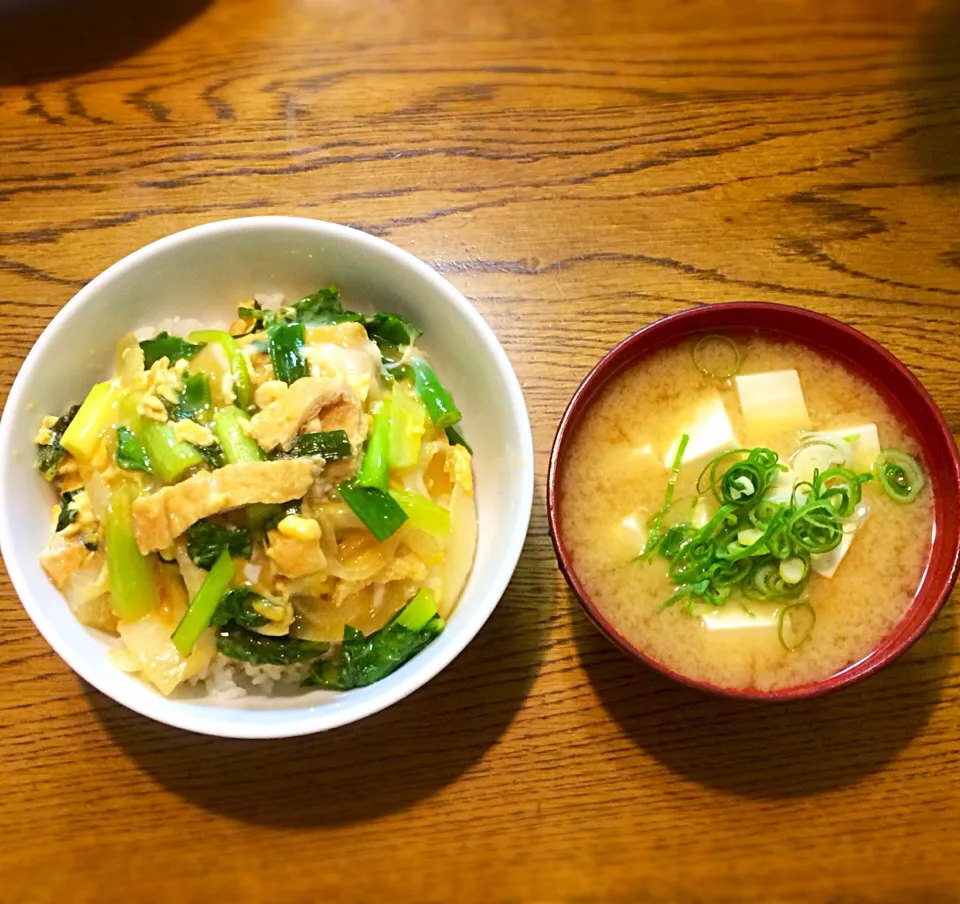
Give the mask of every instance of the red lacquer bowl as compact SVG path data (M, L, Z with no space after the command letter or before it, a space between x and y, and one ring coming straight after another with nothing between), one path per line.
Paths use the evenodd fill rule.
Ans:
M960 457L944 418L927 391L906 366L875 341L837 320L800 308L768 303L725 303L696 308L663 318L627 338L601 359L576 391L562 418L553 445L548 474L548 509L550 530L560 568L585 611L600 631L625 653L676 680L699 689L735 697L763 700L788 700L818 696L862 680L892 662L922 635L948 599L960 569ZM659 348L671 346L700 333L758 330L775 337L798 341L842 363L875 386L921 447L921 459L934 493L934 537L927 565L913 600L896 626L867 656L822 680L775 691L725 688L689 678L652 659L618 633L595 606L575 571L565 542L558 501L565 453L585 414L604 387L620 373Z

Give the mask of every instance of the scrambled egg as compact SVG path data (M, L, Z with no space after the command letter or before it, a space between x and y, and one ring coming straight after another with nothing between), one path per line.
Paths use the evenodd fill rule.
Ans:
M281 535L292 539L315 540L319 539L321 535L321 529L319 524L316 520L295 515L287 515L277 524L277 529Z
M365 330L360 324L347 322L331 326L312 327L307 330L307 345L303 351L312 375L336 378L341 377L349 388L353 390L362 403L366 401L381 366L380 350L369 338Z
M184 385L184 375L187 371L188 361L180 359L172 368L167 357L162 357L153 364L146 376L146 391L158 397L172 403L176 403Z
M259 409L263 409L279 399L283 395L287 392L287 384L279 380L267 380L256 390L254 398L255 404Z
M36 435L34 442L38 445L50 445L53 440L53 436L51 428L56 424L58 419L54 416L49 415L44 417L41 426Z
M470 453L463 445L452 445L444 461L444 470L456 484L462 488L468 495L472 495L474 487L472 469L472 457Z
M81 534L86 538L96 534L97 524L97 518L91 506L87 492L83 490L75 494L68 506L76 513L75 520L60 532L65 538ZM55 507L54 514L59 517L59 507Z
M206 446L213 445L217 440L209 429L191 420L182 420L174 423L173 428L174 436L177 441L191 443L198 446Z
M172 368L167 357L160 357L145 375L144 387L145 391L137 406L138 413L142 416L160 423L165 423L168 417L164 401L175 404L184 386L184 378L188 365L187 360L179 360Z

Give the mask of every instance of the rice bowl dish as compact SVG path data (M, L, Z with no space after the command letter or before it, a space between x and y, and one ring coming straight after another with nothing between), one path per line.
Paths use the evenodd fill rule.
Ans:
M137 676L161 693L229 700L247 695L298 694L303 687L347 691L381 681L441 634L472 568L477 539L471 450L457 426L462 414L417 344L420 329L399 314L344 311L338 288L330 285L287 306L278 295L245 300L229 330L208 329L200 322L174 321L119 338L112 379L95 384L80 405L42 417L36 435L36 467L60 495L50 514L50 540L40 562L81 624L120 638L107 655L114 667Z

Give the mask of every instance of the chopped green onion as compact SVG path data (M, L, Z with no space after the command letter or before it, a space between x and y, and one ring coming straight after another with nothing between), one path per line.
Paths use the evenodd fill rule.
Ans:
M926 484L926 477L920 464L913 456L898 450L889 449L881 452L876 461L875 472L881 485L889 497L896 502L904 504L914 502Z
M460 421L462 416L451 395L440 382L432 368L423 358L414 357L409 365L413 372L415 388L431 419L436 426L442 429L455 425Z
M809 570L809 560L795 557L780 561L779 567L779 573L784 582L790 585L795 585L799 583L806 577Z
M353 451L348 435L344 429L331 431L308 433L300 436L288 452L279 452L272 457L279 458L318 456L329 462L341 460L351 457Z
M438 613L434 594L431 589L425 587L420 589L401 611L396 620L399 625L411 631L421 631Z
M812 480L815 471L825 471L830 468L837 467L851 468L853 461L853 452L850 443L844 439L838 439L835 434L824 432L808 432L801 434L801 446L789 457L789 463L793 470L804 479Z
M245 433L240 425L241 421L248 422L249 417L233 405L216 412L213 423L213 431L222 448L225 459L230 464L264 460L264 455L257 442Z
M705 466L697 481L697 492L712 490L719 503L743 506L757 502L775 481L780 473L788 470L779 461L776 451L762 447L752 449L737 449L721 453ZM720 466L733 456L746 456L743 460L732 463L721 474ZM705 474L709 479L706 488L701 488Z
M103 382L94 385L60 439L61 447L78 459L89 461L95 453L105 430L111 426L118 404L123 394L119 388L110 382Z
M662 519L671 506L675 489L685 452L690 440L689 434L682 434L673 462L663 504L658 512L652 517L648 523L650 531L647 542L644 549L637 558L643 558L649 556L657 549L660 538L660 530Z
M712 334L701 337L694 346L693 353L694 364L704 375L717 380L728 380L739 372L741 363L741 353L738 345L727 336L719 334ZM706 359L722 356L730 359L732 352L732 359L725 366L721 363L719 367Z
M657 551L669 561L668 574L677 588L663 606L684 602L684 611L693 615L697 602L713 606L724 606L734 590L745 598L758 600L797 599L802 596L810 574L810 556L831 551L841 543L852 518L860 517L862 485L873 477L867 473L859 474L845 467L832 467L809 480L796 482L786 503L763 498L783 468L775 451L761 447L721 453L705 466L698 480L698 496L712 493L722 505L701 529L682 522L660 535L660 522L670 505L683 452L682 441L672 468L663 507L650 521L651 535L640 559Z
M276 379L290 384L301 378L308 376L309 371L303 355L303 349L305 341L305 327L300 321L291 323L274 323L267 330L269 351Z
M236 403L239 408L245 410L250 406L252 394L251 379L246 358L240 349L234 337L222 330L202 330L190 334L189 339L193 342L201 344L215 344L224 352L233 380L233 391L236 397Z
M390 489L388 494L396 501L407 516L412 526L425 531L441 539L449 538L451 526L451 515L447 509L425 496L410 492Z
M402 508L391 496L377 488L353 485L349 482L341 483L338 489L342 498L367 527L379 542L383 542L399 529L408 517Z
M389 479L389 456L391 425L391 404L385 400L373 417L373 424L361 467L355 481L355 486L374 488L386 493Z
M790 652L796 651L812 634L816 621L816 612L808 602L798 602L787 605L780 610L778 617L778 638L783 647Z
M167 483L173 483L188 469L204 463L204 458L194 446L176 440L173 429L170 425L143 419L138 429L138 437L144 448L154 469L154 473Z
M472 448L463 435L459 428L459 424L445 428L445 432L449 441L453 445L460 445L467 449L467 451L473 454Z
M421 440L425 429L426 411L419 398L412 393L403 381L394 381L392 389L389 452L389 467L404 470L415 467L418 463Z
M685 544L697 533L697 529L687 523L682 523L669 528L663 535L658 548L661 555L669 559L675 558Z
M114 491L110 498L105 525L108 574L112 607L118 618L125 621L136 621L156 609L158 604L158 594L151 565L151 556L142 554L137 544L134 531L132 507L137 494L134 486L124 484Z
M183 657L189 656L201 634L209 626L220 601L226 592L235 576L235 567L228 549L224 548L194 597L180 623L172 635L173 642Z
M828 500L839 517L844 518L851 516L855 510L862 497L862 483L872 479L871 475L865 474L862 478L853 471L844 467L834 467L814 476L813 485L815 494L820 498Z

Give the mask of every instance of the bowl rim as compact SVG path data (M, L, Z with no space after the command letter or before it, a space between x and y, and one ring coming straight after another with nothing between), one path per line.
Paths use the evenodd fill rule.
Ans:
M511 579L524 545L532 512L535 476L532 429L521 385L508 356L490 326L459 289L419 258L382 238L342 224L300 216L270 215L220 219L180 230L142 246L109 266L73 295L44 328L19 367L0 418L0 458L7 458L13 443L13 418L6 413L20 408L36 368L53 337L83 313L82 309L104 286L147 259L213 234L277 228L304 230L322 238L336 237L365 246L366 252L389 259L393 265L410 270L428 282L464 316L483 343L507 389L507 400L517 433L520 495L515 498L516 518L499 557L499 570L492 576L471 619L460 626L442 656L408 672L379 694L373 694L354 704L309 706L299 718L279 725L257 720L255 715L277 713L277 708L243 709L243 721L205 723L202 708L189 706L195 701L164 698L156 693L148 698L133 692L133 686L101 680L82 654L75 652L31 592L31 583L16 557L3 555L8 575L24 610L51 648L75 673L110 699L152 720L200 734L243 739L274 739L312 734L355 722L389 707L427 683L450 664L476 636L499 603ZM12 523L5 506L0 514L0 551L12 549ZM154 700L173 705L151 709Z
M661 317L626 337L602 356L578 385L560 420L551 449L547 478L548 527L558 564L579 605L600 633L628 656L687 687L730 698L772 702L807 699L831 693L865 679L889 665L919 639L944 607L960 574L960 543L954 543L949 573L945 582L935 590L936 597L912 628L890 648L877 655L877 650L907 616L909 608L892 628L863 658L818 681L770 691L725 687L685 675L656 660L624 637L597 608L576 572L562 532L558 498L563 456L586 411L606 386L621 373L658 349L670 346L699 331L695 322L722 309L732 314L764 314L797 317L840 332L878 357L908 383L932 421L930 430L937 433L949 451L954 505L960 505L960 455L944 416L929 393L908 367L877 341L840 320L806 308L781 303L736 301L704 304ZM644 348L651 334L664 333L663 340ZM712 324L701 328L703 332L722 331L725 327ZM786 328L782 331L798 343L810 345ZM928 564L941 537L939 530L932 543ZM930 444L917 438L924 450Z

